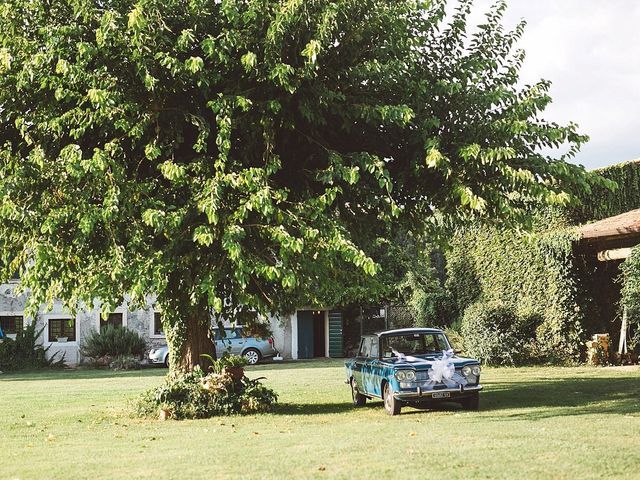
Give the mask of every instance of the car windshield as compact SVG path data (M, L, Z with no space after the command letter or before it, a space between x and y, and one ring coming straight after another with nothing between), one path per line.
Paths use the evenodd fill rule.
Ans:
M446 337L441 333L412 333L408 334L383 336L381 340L382 353L384 358L396 357L400 355L420 355L440 353L444 350L448 350L450 347Z

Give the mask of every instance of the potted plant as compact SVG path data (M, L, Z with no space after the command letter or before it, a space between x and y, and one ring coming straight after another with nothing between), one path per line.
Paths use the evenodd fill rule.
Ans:
M236 381L241 379L244 375L244 368L247 364L247 360L243 356L224 354L218 361L222 369L222 373L230 375Z
M217 374L228 375L232 377L234 381L238 381L244 377L244 368L247 364L247 361L244 357L236 355L232 355L225 352L218 360L214 360L210 355L204 354L202 356L208 359L213 364L209 367L212 372Z

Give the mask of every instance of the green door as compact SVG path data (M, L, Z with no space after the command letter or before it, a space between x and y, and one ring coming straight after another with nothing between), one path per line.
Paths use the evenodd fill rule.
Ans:
M314 354L314 326L313 311L297 311L298 333L298 359L304 359L313 358Z
M343 347L343 324L342 311L334 310L329 312L328 318L329 320L329 356L335 358L344 356Z

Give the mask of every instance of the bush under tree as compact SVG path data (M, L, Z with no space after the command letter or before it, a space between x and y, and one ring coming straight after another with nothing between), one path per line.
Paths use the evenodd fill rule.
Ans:
M234 355L224 355L221 359L214 361L206 373L199 367L188 373L171 372L164 380L162 385L149 390L136 403L136 410L139 416L167 419L184 419L205 418L222 415L263 413L271 410L277 401L275 392L262 384L259 379L251 379L244 375L242 368L246 363L245 358Z

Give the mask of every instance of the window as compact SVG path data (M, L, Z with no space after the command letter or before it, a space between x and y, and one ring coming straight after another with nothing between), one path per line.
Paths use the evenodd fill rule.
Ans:
M123 313L111 313L105 318L100 316L100 330L101 330L110 325L113 327L123 327Z
M378 358L378 337L364 337L362 340L359 356L369 358Z
M218 328L214 328L214 334L215 340L219 341L224 340L224 341L234 339L239 339L243 338L243 332L242 328L230 329L232 328L224 328L224 339L221 334Z
M2 315L0 318L0 326L5 335L9 335L16 334L23 329L23 317L14 315Z
M154 335L164 335L162 324L162 317L160 312L154 312L153 325L153 331Z
M436 354L450 348L445 336L439 333L428 334L418 333L404 335L388 336L382 337L382 346L385 357L399 356L397 354L410 355Z
M75 332L76 323L75 319L63 318L65 319L48 319L48 337L50 342L56 341L60 338L65 338L69 341L76 341L76 336Z

